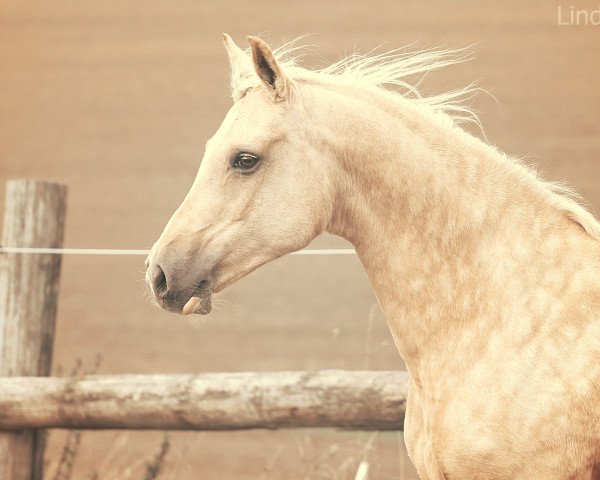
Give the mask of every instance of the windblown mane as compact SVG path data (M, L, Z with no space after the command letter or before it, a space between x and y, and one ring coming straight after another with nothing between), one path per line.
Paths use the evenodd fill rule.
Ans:
M357 86L374 87L392 92L437 112L445 114L456 123L473 123L483 132L481 123L476 113L467 103L481 88L477 87L475 82L459 89L431 96L424 96L418 91L419 84L430 71L471 60L472 47L457 49L429 49L418 51L403 48L377 54L352 54L324 68L309 70L298 65L298 52L304 48L296 39L273 50L274 55L289 77L299 82L322 81L343 81ZM500 153L509 161L517 164L523 168L525 174L542 188L551 204L563 212L573 221L577 223L594 239L600 240L600 222L578 202L582 199L575 191L561 183L542 180L534 169L521 163L519 159ZM244 96L247 91L258 86L260 81L257 75L245 76L232 71L231 80L231 89L233 98L238 99ZM416 82L408 82L409 77L418 78Z
M358 85L382 88L411 99L420 104L429 106L434 110L449 114L457 123L468 122L481 126L478 116L466 103L480 90L473 83L463 88L432 96L423 96L418 89L420 82L430 71L471 60L471 48L453 49L429 49L416 52L403 48L373 55L354 53L324 68L309 70L298 65L299 51L305 48L296 39L272 50L278 62L292 79L300 82L320 79L339 79ZM234 99L242 97L246 91L259 85L258 77L254 76L247 77L233 74L231 78L231 88ZM406 78L422 76L416 83L410 83Z

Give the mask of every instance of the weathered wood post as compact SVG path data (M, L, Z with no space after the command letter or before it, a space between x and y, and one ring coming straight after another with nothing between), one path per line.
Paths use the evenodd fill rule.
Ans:
M42 254L0 253L0 377L17 376L46 376L50 373L61 260L61 255ZM66 185L27 180L7 181L5 212L1 245L5 247L46 247L57 248L62 246L66 205ZM0 432L0 480L42 480L45 431L23 430L14 432Z

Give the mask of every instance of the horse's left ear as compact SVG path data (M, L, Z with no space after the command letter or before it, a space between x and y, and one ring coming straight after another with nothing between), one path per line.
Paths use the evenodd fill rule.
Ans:
M262 39L248 35L247 39L251 47L253 64L257 74L262 81L270 91L275 101L279 101L284 100L288 96L290 80L288 79L278 63L268 45Z

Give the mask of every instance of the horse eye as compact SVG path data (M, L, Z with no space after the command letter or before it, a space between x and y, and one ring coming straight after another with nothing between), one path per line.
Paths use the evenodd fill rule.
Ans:
M235 158L233 163L233 167L243 170L247 170L251 169L256 166L259 160L257 156L247 153L239 153Z

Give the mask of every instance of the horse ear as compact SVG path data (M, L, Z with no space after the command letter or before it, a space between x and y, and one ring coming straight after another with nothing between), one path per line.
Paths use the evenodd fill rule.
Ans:
M247 53L242 50L233 40L227 33L222 33L224 43L227 53L231 67L240 63L247 63L249 59Z
M223 33L223 39L229 60L231 73L231 85L232 95L235 101L239 98L241 94L239 86L242 80L252 77L254 74L251 60L248 54L237 45L228 34Z
M289 81L274 56L268 45L262 39L248 35L247 39L252 49L252 58L255 70L259 77L267 87L272 94L275 101L280 101L285 99L287 95Z

